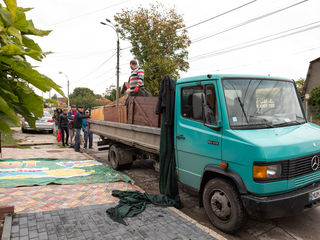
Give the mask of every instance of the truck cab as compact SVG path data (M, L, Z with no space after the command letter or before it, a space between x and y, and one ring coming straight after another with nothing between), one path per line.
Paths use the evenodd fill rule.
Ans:
M208 75L179 79L176 84L175 115L175 152L178 178L181 183L198 191L200 202L204 207L208 216L214 225L223 231L231 233L240 228L245 222L247 215L263 218L276 218L298 213L316 206L320 199L320 128L306 120L301 101L293 80L282 78L266 76L226 75L212 75Z

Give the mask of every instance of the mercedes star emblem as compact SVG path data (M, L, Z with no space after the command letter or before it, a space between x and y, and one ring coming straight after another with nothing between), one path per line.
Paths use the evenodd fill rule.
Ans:
M316 155L312 157L311 162L311 167L313 171L319 170L318 169L320 164L319 157L320 156Z

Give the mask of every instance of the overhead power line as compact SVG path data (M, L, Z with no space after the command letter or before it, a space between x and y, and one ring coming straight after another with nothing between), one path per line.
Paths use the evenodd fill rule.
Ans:
M317 21L312 23L301 26L287 30L274 34L266 36L253 40L249 41L239 44L225 48L208 53L198 55L190 58L190 61L195 61L212 57L224 54L246 48L272 41L286 37L300 33L314 29L319 28L320 26L320 21ZM291 32L294 31L296 32Z
M199 25L215 19L225 15L229 13L233 12L244 7L253 3L257 1L258 0L254 0L249 2L232 9L231 9L227 11L217 15L205 20L199 22L189 26L182 29L180 29L180 31L192 28Z
M85 79L100 68L109 61L117 54L115 53L111 55L108 59L103 62L97 67L91 71L83 77L78 80L78 83L83 80Z
M288 6L274 11L268 13L254 18L250 19L239 24L237 24L226 29L213 34L208 36L203 37L193 40L191 40L192 44L208 39L221 34L238 28L246 25L257 21L262 19L273 15L291 8L306 2L310 0L304 0L299 2Z
M222 71L234 69L241 68L245 67L252 66L265 62L271 61L275 59L273 58L265 58L267 59L263 59L257 62L252 63L248 63L239 65L235 65L219 69L214 70L216 71ZM304 54L302 53L313 51L320 48L320 46L315 46L317 47L314 47L307 49L295 52L290 54L280 56L282 57L295 56L293 55Z
M249 2L232 9L231 9L227 11L214 16L210 18L199 22L194 24L178 30L178 31L182 31L188 29L189 29L202 24L215 19L223 16L240 9L257 1L259 0L254 0ZM130 47L123 48L120 50L125 50L133 48L130 46ZM176 33L172 33L170 35L174 34Z
M53 26L62 24L67 22L72 21L79 18L86 16L91 15L95 13L100 12L113 7L126 3L131 1L133 0L127 0L114 4L110 5L106 7L102 8L89 12L76 16L60 21L50 25L48 26Z

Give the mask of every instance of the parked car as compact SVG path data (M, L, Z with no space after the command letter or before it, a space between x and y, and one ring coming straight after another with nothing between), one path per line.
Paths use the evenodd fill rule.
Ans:
M38 131L47 131L52 134L54 129L54 122L51 115L48 111L44 111L43 117L37 120L36 120L35 124L37 132ZM22 122L21 129L24 134L27 130L32 130L34 129L30 127L28 123L25 119L22 119L21 124Z

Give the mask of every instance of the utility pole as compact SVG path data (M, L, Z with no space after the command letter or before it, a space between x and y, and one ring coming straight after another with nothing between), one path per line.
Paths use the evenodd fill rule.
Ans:
M68 104L67 102L68 106L68 110L70 110L70 106L69 93L69 77L64 73L60 71L59 74L63 74L67 79L67 92Z
M119 66L120 50L120 45L119 38L118 36L117 43L117 77L116 92L116 106L120 105L119 104Z
M119 60L120 62L120 46L119 35L116 29L114 24L108 19L105 20L111 24L112 25L109 25L103 22L99 22L103 25L109 26L110 27L114 29L117 35L117 61L116 72L117 76L116 91L116 106L119 106L119 76L120 68L119 70L120 65Z
M68 77L67 84L67 90L68 104L68 111L70 109L70 105L69 94L69 79Z

